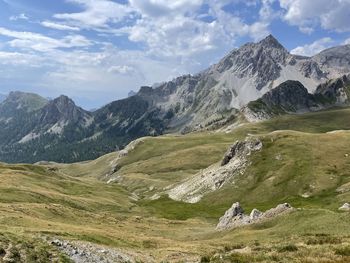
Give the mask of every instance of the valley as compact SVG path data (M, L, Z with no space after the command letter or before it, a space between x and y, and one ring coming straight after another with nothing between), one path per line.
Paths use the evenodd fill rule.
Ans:
M350 0L214 0L63 0L49 1L27 0L0 0L0 263L350 263Z
M79 251L86 247L85 241L126 256L133 262L298 262L345 262L349 260L350 238L348 213L339 211L339 207L349 200L350 133L349 108L338 108L301 115L286 115L258 123L242 123L237 127L226 126L217 131L198 132L185 135L170 134L158 137L143 137L123 151L108 154L96 160L72 164L40 163L36 165L16 165L2 164L0 168L1 185L0 208L1 246L8 257L7 249L10 242L21 258L34 254L41 258L26 262L47 262L47 257L59 262L72 260L52 241L57 239L74 244ZM237 140L243 140L247 137L260 138L263 148L249 157L251 163L242 174L235 175L233 181L214 191L207 193L197 204L171 200L164 191L186 180L205 168L221 161L229 146ZM239 201L248 213L254 208L264 211L286 201L297 209L293 212L264 222L222 232L214 230L219 219L232 204ZM44 252L39 247L49 247ZM94 254L102 249L96 248ZM33 245L26 248L28 242Z

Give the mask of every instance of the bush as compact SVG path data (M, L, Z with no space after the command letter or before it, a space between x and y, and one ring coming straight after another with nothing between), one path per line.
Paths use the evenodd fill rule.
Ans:
M338 244L342 243L341 239L339 238L326 235L318 235L313 238L308 239L306 243L308 245L315 245L332 244Z
M293 244L291 244L278 248L278 252L282 253L285 252L293 252L298 251L298 250L297 246Z
M233 254L231 254L228 259L230 261L228 262L235 263L249 263L253 262L254 258L251 257L251 256L243 254L235 253Z
M210 263L210 257L208 256L202 256L200 262L201 263Z
M346 247L344 247L335 249L335 254L343 256L350 256L350 247L348 246Z

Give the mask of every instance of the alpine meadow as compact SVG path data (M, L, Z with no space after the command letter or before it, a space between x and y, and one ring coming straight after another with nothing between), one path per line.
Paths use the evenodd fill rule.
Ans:
M350 24L350 2L346 0L253 0L249 1L235 0L143 0L61 0L44 2L37 0L0 0L0 262L39 263L57 262L94 263L182 262L205 263L298 262L313 263L350 262Z

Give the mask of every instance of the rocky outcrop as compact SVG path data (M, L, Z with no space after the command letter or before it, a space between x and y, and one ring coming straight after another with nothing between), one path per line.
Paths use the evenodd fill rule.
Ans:
M236 175L243 174L247 166L249 166L250 160L250 156L255 152L261 150L263 146L261 141L256 138L248 138L244 141L237 141L231 146L225 154L221 162L213 165L198 173L191 178L182 183L171 188L167 193L171 199L184 201L190 203L196 203L207 193L214 191L233 181Z
M224 215L219 220L219 222L216 227L216 230L222 231L255 223L265 220L271 219L277 216L294 210L288 203L280 204L276 207L261 213L258 209L253 209L249 215L244 214L244 211L239 202L233 204L231 208L226 211Z
M344 203L340 208L339 206L339 210L344 211L350 211L350 204L348 203Z
M61 251L69 257L73 262L78 263L96 263L94 262L107 263L111 262L120 263L131 263L136 262L132 255L130 255L125 252L115 249L109 248L95 244L76 241L70 241L70 242L58 239L51 240L51 244L57 247Z

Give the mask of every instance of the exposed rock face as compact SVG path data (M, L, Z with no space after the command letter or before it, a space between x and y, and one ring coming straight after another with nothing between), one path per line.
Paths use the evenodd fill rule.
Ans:
M41 110L40 117L40 122L43 124L55 124L61 122L69 122L76 123L80 122L84 123L88 123L92 118L91 114L81 108L76 106L74 102L66 96L62 95L61 96L51 101Z
M350 75L344 75L342 77L328 81L325 83L319 85L316 90L315 95L317 95L321 96L326 99L329 103L331 103L335 105L341 105L348 104L350 101Z
M254 208L251 212L249 218L250 216L250 220L255 220L259 219L262 215L263 213L260 211Z
M251 139L251 138L241 142L237 140L228 150L220 164L215 164L198 173L191 178L176 186L167 191L168 196L175 200L179 200L190 203L196 203L207 193L219 189L226 184L232 182L236 175L243 174L250 161L250 156L255 152L261 150L263 146L261 141L258 139Z
M239 202L237 202L232 205L230 209L229 209L225 212L224 216L221 217L218 224L216 228L219 229L223 229L227 228L227 226L231 225L233 219L242 220L244 215L244 211Z
M339 209L339 210L344 211L350 211L350 204L348 203L344 203Z
M260 99L250 102L247 106L242 109L242 111L248 120L253 122L270 118L274 116L289 113L300 113L309 112L336 106L348 105L350 102L350 75L344 75L342 77L328 81L318 86L314 94L310 94L300 81L287 81L279 85L279 86L263 95Z
M259 210L255 209L252 210L249 216L244 214L243 209L238 202L233 204L231 208L226 211L224 216L219 219L219 222L216 227L217 230L226 230L251 224L274 218L275 217L284 213L289 212L295 210L288 203L280 204L276 207L271 209L264 212L260 212Z
M259 150L262 148L262 144L260 140L254 140L250 141L236 141L228 150L225 154L221 163L221 167L227 164L235 157L245 155L250 155L250 152Z

